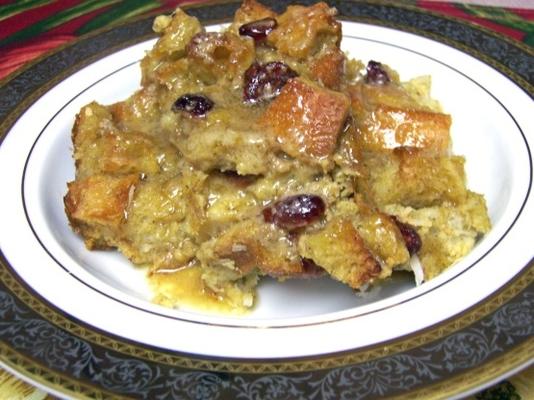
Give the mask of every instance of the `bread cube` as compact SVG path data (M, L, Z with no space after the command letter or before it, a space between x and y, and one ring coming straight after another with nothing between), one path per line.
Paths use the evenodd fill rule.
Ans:
M252 38L244 36L239 36L229 32L204 32L198 34L193 37L187 46L187 57L191 62L190 68L195 74L199 78L206 84L212 84L220 80L226 80L230 81L237 79L241 82L244 71L254 62L255 55L254 42Z
M284 152L295 158L307 161L316 162L329 157L335 151L339 135L343 129L348 115L350 104L348 97L343 94L322 87L301 78L290 79L283 88L279 96L272 101L259 121L271 134L274 142L278 144Z
M368 150L377 151L389 150L401 147L410 147L428 150L435 154L446 154L450 147L450 131L451 119L449 115L419 110L409 110L384 106L379 106L359 122L359 136L362 147Z
M107 108L96 103L91 103L83 108L78 114L73 129L74 158L77 164L77 177L82 178L97 174L126 174L135 173L150 175L158 173L162 166L175 162L176 155L171 151L163 148L157 144L155 139L140 132L119 130L113 120L113 116ZM116 104L123 112L129 112L129 106ZM111 109L117 110L112 105Z
M91 249L97 247L113 246L116 242L113 234L117 234L118 228L126 221L128 207L133 197L134 192L140 178L135 174L116 177L107 175L95 175L68 183L68 191L64 199L66 213L74 230L81 232L85 239L86 246Z
M417 208L441 204L446 202L457 203L464 201L466 194L466 180L464 168L464 158L460 156L427 156L418 150L400 148L388 154L370 153L365 154L364 161L366 173L356 179L361 192L366 194L367 201L380 207L385 205L394 203Z
M171 16L162 15L157 17L154 21L152 30L161 35L154 47L147 54L141 62L142 78L142 84L145 86L154 81L154 74L157 69L163 62L177 59L184 56L186 47L193 36L204 30L197 18L188 15L178 8Z
M381 274L381 266L365 244L361 236L348 218L334 218L326 224L324 228L318 231L300 236L298 243L299 252L302 257L311 259L318 265L324 269L334 278L356 289L368 284Z
M278 277L291 276L302 272L302 266L295 247L286 239L284 232L274 226L255 219L249 219L233 225L216 238L203 244L198 256L203 266L209 267L226 268L236 272L236 277L240 277L258 270L262 274Z
M233 33L238 33L239 27L247 23L267 18L275 18L277 14L269 8L254 0L244 0L241 5L237 10L234 15L233 23L231 24L230 29Z
M381 263L382 269L380 277L384 278L391 275L393 268L404 264L409 261L410 255L407 249L406 244L400 231L396 223L391 216L384 213L379 210L368 205L358 198L357 200L358 208L358 212L353 215L353 224L369 249Z
M154 84L149 86L142 88L129 97L129 98L111 105L109 107L113 120L118 129L125 131L136 131L151 135L155 131L161 117L159 108L161 93L156 88ZM156 74L160 72L159 68Z
M464 202L457 205L448 204L417 209L395 205L386 207L387 212L394 214L401 220L415 227L421 236L422 246L418 255L422 265L425 280L431 279L459 260L471 251L480 237L491 229L491 223L489 219L485 202L483 196L469 191Z
M106 107L95 102L91 102L80 110L76 116L72 131L72 140L74 148L74 157L77 163L77 167L81 167L78 163L82 162L83 156L80 152L91 146L101 134L103 130L111 130L113 127L113 118L111 113Z
M206 177L203 173L196 171L185 171L170 178L160 175L142 182L136 190L133 200L128 210L128 218L122 229L126 239L120 243L119 249L136 263L150 264L152 270L166 270L180 268L188 264L195 255L199 238L205 217L204 210L206 206L205 198L201 195Z
M297 5L287 7L286 11L277 17L278 27L271 32L267 38L267 42L274 47L281 53L302 60L314 55L324 48L331 47L339 47L341 39L341 23L335 20L335 16L337 13L336 9L329 7L325 2L320 2L308 7Z
M450 115L436 112L420 106L403 88L396 84L378 85L363 84L351 89L351 105L358 132L358 141L362 149L370 151L387 152L400 147L408 147L422 149L434 155L445 155L449 153L451 143L450 134L451 119Z
M332 89L338 89L343 78L345 62L346 60L345 54L338 48L333 48L320 54L310 61L310 65L309 67L311 78L326 87Z
M214 170L227 171L236 171L241 175L251 174L256 175L267 173L270 167L269 162L269 145L264 135L252 129L244 131L237 126L232 126L221 123L215 123L208 128L195 130L188 134L173 137L173 142L183 155L187 161L200 170L207 172Z

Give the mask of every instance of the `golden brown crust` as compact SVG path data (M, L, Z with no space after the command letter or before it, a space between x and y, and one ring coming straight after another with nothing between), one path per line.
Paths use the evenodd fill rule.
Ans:
M73 220L88 223L95 223L116 228L125 221L126 214L126 210L136 185L139 180L138 175L128 175L120 178L104 175L94 175L85 179L68 183L68 192L65 199L66 209L67 213Z
M254 0L244 0L240 7L235 13L234 16L233 23L230 29L236 31L242 25L251 22L267 18L275 18L277 14L269 8Z
M233 80L235 78L241 79L243 73L250 66L254 60L254 44L252 38L239 36L229 32L206 32L195 35L188 44L186 49L188 58L191 62L191 70L206 83L213 83L221 79Z
M332 48L319 55L310 62L310 73L312 78L328 88L336 90L339 89L342 82L346 57L340 49L336 48Z
M450 133L451 119L450 115L434 112L430 110L414 108L414 101L401 89L392 84L379 88L375 85L361 85L350 88L351 106L355 116L358 133L358 139L361 149L378 152L388 152L396 148L407 147L421 149L434 155L446 155L450 149Z
M318 161L332 155L337 145L338 137L344 127L349 109L349 99L344 94L323 88L301 78L292 79L285 85L280 94L267 108L260 121L272 134L275 142L279 144L282 150L291 156L300 159L310 161Z
M155 73L163 62L171 61L183 56L186 46L190 41L193 36L204 30L199 21L195 18L184 13L181 9L177 8L172 17L163 15L156 17L153 26L154 31L160 34L160 37L155 45L141 61L142 75L142 85L146 86L155 80Z
M281 53L302 60L315 54L327 47L338 47L341 41L341 25L335 18L337 11L323 2L320 2L308 7L300 6L289 6L285 12L277 17L278 27L269 34L266 41Z
M427 150L435 154L446 154L450 147L450 138L449 134L451 119L449 115L425 111L400 109L387 106L379 106L369 114L359 123L360 140L364 149L375 151L386 151L401 147L410 147Z
M311 259L318 265L325 269L332 277L343 282L356 289L370 282L381 273L381 268L377 260L366 246L364 241L349 219L337 218L327 223L323 230L303 235L299 239L299 251L302 256Z
M402 265L408 262L410 257L403 237L397 225L391 216L365 203L359 195L356 200L358 207L358 212L353 217L353 224L363 239L370 250L381 263L382 269L381 278L385 278L391 274L394 267Z
M64 199L66 213L73 228L86 235L86 243L89 248L97 247L97 243L112 245L117 242L113 235L118 233L118 229L125 221L127 217L127 210L139 180L136 174L118 177L106 175L95 175L68 183L68 191Z
M231 264L242 276L248 274L257 269L263 274L278 277L290 276L302 273L302 266L293 244L284 238L284 233L274 227L255 220L248 220L234 225L219 236L208 246L209 250L204 252L212 257L204 258L203 262L207 264L217 264L224 265L227 259Z
M465 199L466 193L464 163L463 157L457 156L428 156L415 149L405 148L399 148L391 153L385 154L367 154L364 158L366 173L358 178L358 184L362 193L364 193L370 202L379 206L383 206L394 203L419 208L450 202L456 204L462 203Z
M146 127L153 127L154 130L159 119L159 102L158 93L154 85L142 88L124 101L113 104L109 106L113 121L120 130L144 132L151 131Z

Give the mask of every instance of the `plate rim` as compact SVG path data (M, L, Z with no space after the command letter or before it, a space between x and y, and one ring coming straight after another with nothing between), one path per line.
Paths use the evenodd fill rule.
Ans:
M463 274L486 258L506 237L521 216L529 200L532 186L532 178L528 183L525 194L509 225L505 226L501 235L494 239L494 243L484 250L462 270L430 288L425 291L401 299L395 304L384 304L370 310L365 310L356 314L332 316L319 321L310 321L310 317L296 317L297 323L273 323L260 320L248 323L233 323L229 321L200 321L189 315L182 316L172 315L153 309L146 309L141 306L132 304L86 282L61 261L53 251L49 249L38 229L32 221L29 210L32 208L27 200L27 189L28 171L35 148L39 146L39 142L54 119L79 96L91 88L101 84L105 80L125 69L133 67L139 68L140 60L129 61L119 64L111 71L94 81L89 82L70 97L66 98L64 103L55 113L50 115L43 127L36 136L27 155L22 175L21 188L22 203L26 221L37 241L55 264L88 288L114 301L154 315L179 321L204 325L234 328L288 328L321 325L343 321L363 315L372 314L399 304L410 302L426 294L438 289ZM396 49L412 53L426 58L431 61L439 64L464 77L491 97L509 116L517 128L521 138L520 142L524 142L531 170L532 160L530 148L525 133L510 111L493 92L476 80L454 66L413 49L407 48L395 43L388 43L381 40L360 37L349 33L343 36L350 39L384 44ZM148 41L137 44L147 48L152 41ZM73 75L69 75L67 79L72 79ZM100 61L107 58L103 57Z
M497 292L480 301L480 303L451 318L449 322L454 329L450 331L441 327L444 321L434 327L429 327L413 334L415 344L418 335L422 332L437 330L440 334L440 338L445 337L452 332L458 332L463 326L467 326L494 311L498 311L502 306L534 286L534 257L522 269L520 273ZM44 379L43 385L65 394L88 394L78 390L83 384L77 380L72 381L43 365L35 365L35 359L31 360L30 364L23 367L25 354L13 354L13 350L2 341L0 345L0 362L26 376L32 376L32 380L39 383ZM76 322L72 321L59 310L35 293L15 276L3 254L0 249L0 275L2 284L9 283L12 294L17 295L16 299L26 305L30 305L33 311L38 310L44 317L50 309L55 315L50 320L57 326L63 326L74 335L83 336ZM24 98L8 115L0 125L0 146L7 135L10 128L16 120L32 102L66 77L87 65L109 54L153 37L153 34L146 34L110 47L107 52L98 52L93 56L74 64L53 79L40 86L39 90ZM512 351L508 351L503 357L506 361L492 361L480 366L484 370L484 374L475 374L478 378L467 379L462 375L471 375L471 369L455 377L472 387L480 385L510 369L528 363L534 356L534 340L530 337ZM107 27L79 38L38 59L15 73L0 81L0 88L19 77L21 74L48 59L53 55L78 46L81 41L115 30L121 26L128 26L138 21L150 21L155 13L147 16ZM381 21L360 19L353 17L341 16L342 19L382 26L406 31L444 43L472 55L479 52L469 47L464 48L455 42L448 42L442 37L409 26L398 24L391 24ZM481 53L474 56L510 77L510 71L515 83L522 82L527 84L521 87L532 99L533 95L532 85L519 75L503 66L492 58L490 63L479 57ZM448 19L442 15L404 5L393 5L388 1L366 1L358 4L386 5L401 9L409 9L443 19ZM215 4L238 4L237 1L210 2L185 6L184 9L199 9ZM410 397L417 393L419 397L439 393L428 386L411 393ZM380 348L382 357L392 354L390 345L382 343L373 347ZM281 370L270 370L261 365L255 373L268 372L295 372L295 369ZM87 330L87 337L96 337L102 334L97 331L91 332L91 327L80 327ZM214 370L202 359L200 364L195 367L201 369ZM478 318L472 318L478 309L487 313ZM464 391L456 389L450 390L449 395L456 395ZM339 367L341 364L328 362L327 368ZM203 24L220 22L220 20L204 20ZM105 389L93 387L97 393L104 393ZM45 376L55 382L52 387ZM439 383L446 386L451 382L443 381ZM486 29L472 24L474 29ZM116 349L111 339L110 349ZM524 50L528 53L532 50L525 46ZM61 391L66 387L71 389L66 392ZM357 353L368 349L364 349L356 349ZM32 375L32 369L39 372ZM287 365L295 364L291 360ZM61 380L61 385L54 385ZM401 341L404 337L393 341ZM492 303L493 308L486 303ZM346 365L353 363L353 359ZM522 45L514 42L513 45ZM120 343L120 337L116 341ZM466 25L464 20L461 24ZM491 34L495 33L487 30Z

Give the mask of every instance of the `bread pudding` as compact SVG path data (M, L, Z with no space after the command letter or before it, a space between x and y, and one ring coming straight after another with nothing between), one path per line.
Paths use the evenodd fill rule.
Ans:
M309 6L290 6L281 15L253 0L245 0L226 29L208 33L197 19L178 9L170 16L157 16L152 27L160 37L141 62L141 87L126 100L106 106L93 101L78 112L72 131L76 175L64 198L66 213L74 231L83 237L88 250L116 248L136 265L147 267L155 302L173 307L197 306L211 309L241 312L255 306L255 289L261 277L270 276L278 280L329 277L360 291L390 277L396 270L414 270L418 282L430 280L467 254L491 227L483 196L467 189L463 157L451 154L451 118L430 95L430 77L421 77L404 82L392 68L376 60L359 61L341 51L342 27L335 10L322 2Z

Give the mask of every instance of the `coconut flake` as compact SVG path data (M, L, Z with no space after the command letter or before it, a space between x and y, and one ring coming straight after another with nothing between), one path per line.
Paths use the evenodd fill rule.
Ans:
M237 252L243 252L248 250L247 246L246 245L237 243L232 245L232 252L236 253Z
M413 254L409 262L411 268L414 273L415 283L416 281L416 286L417 286L421 285L424 281L424 270L419 258L416 254Z

